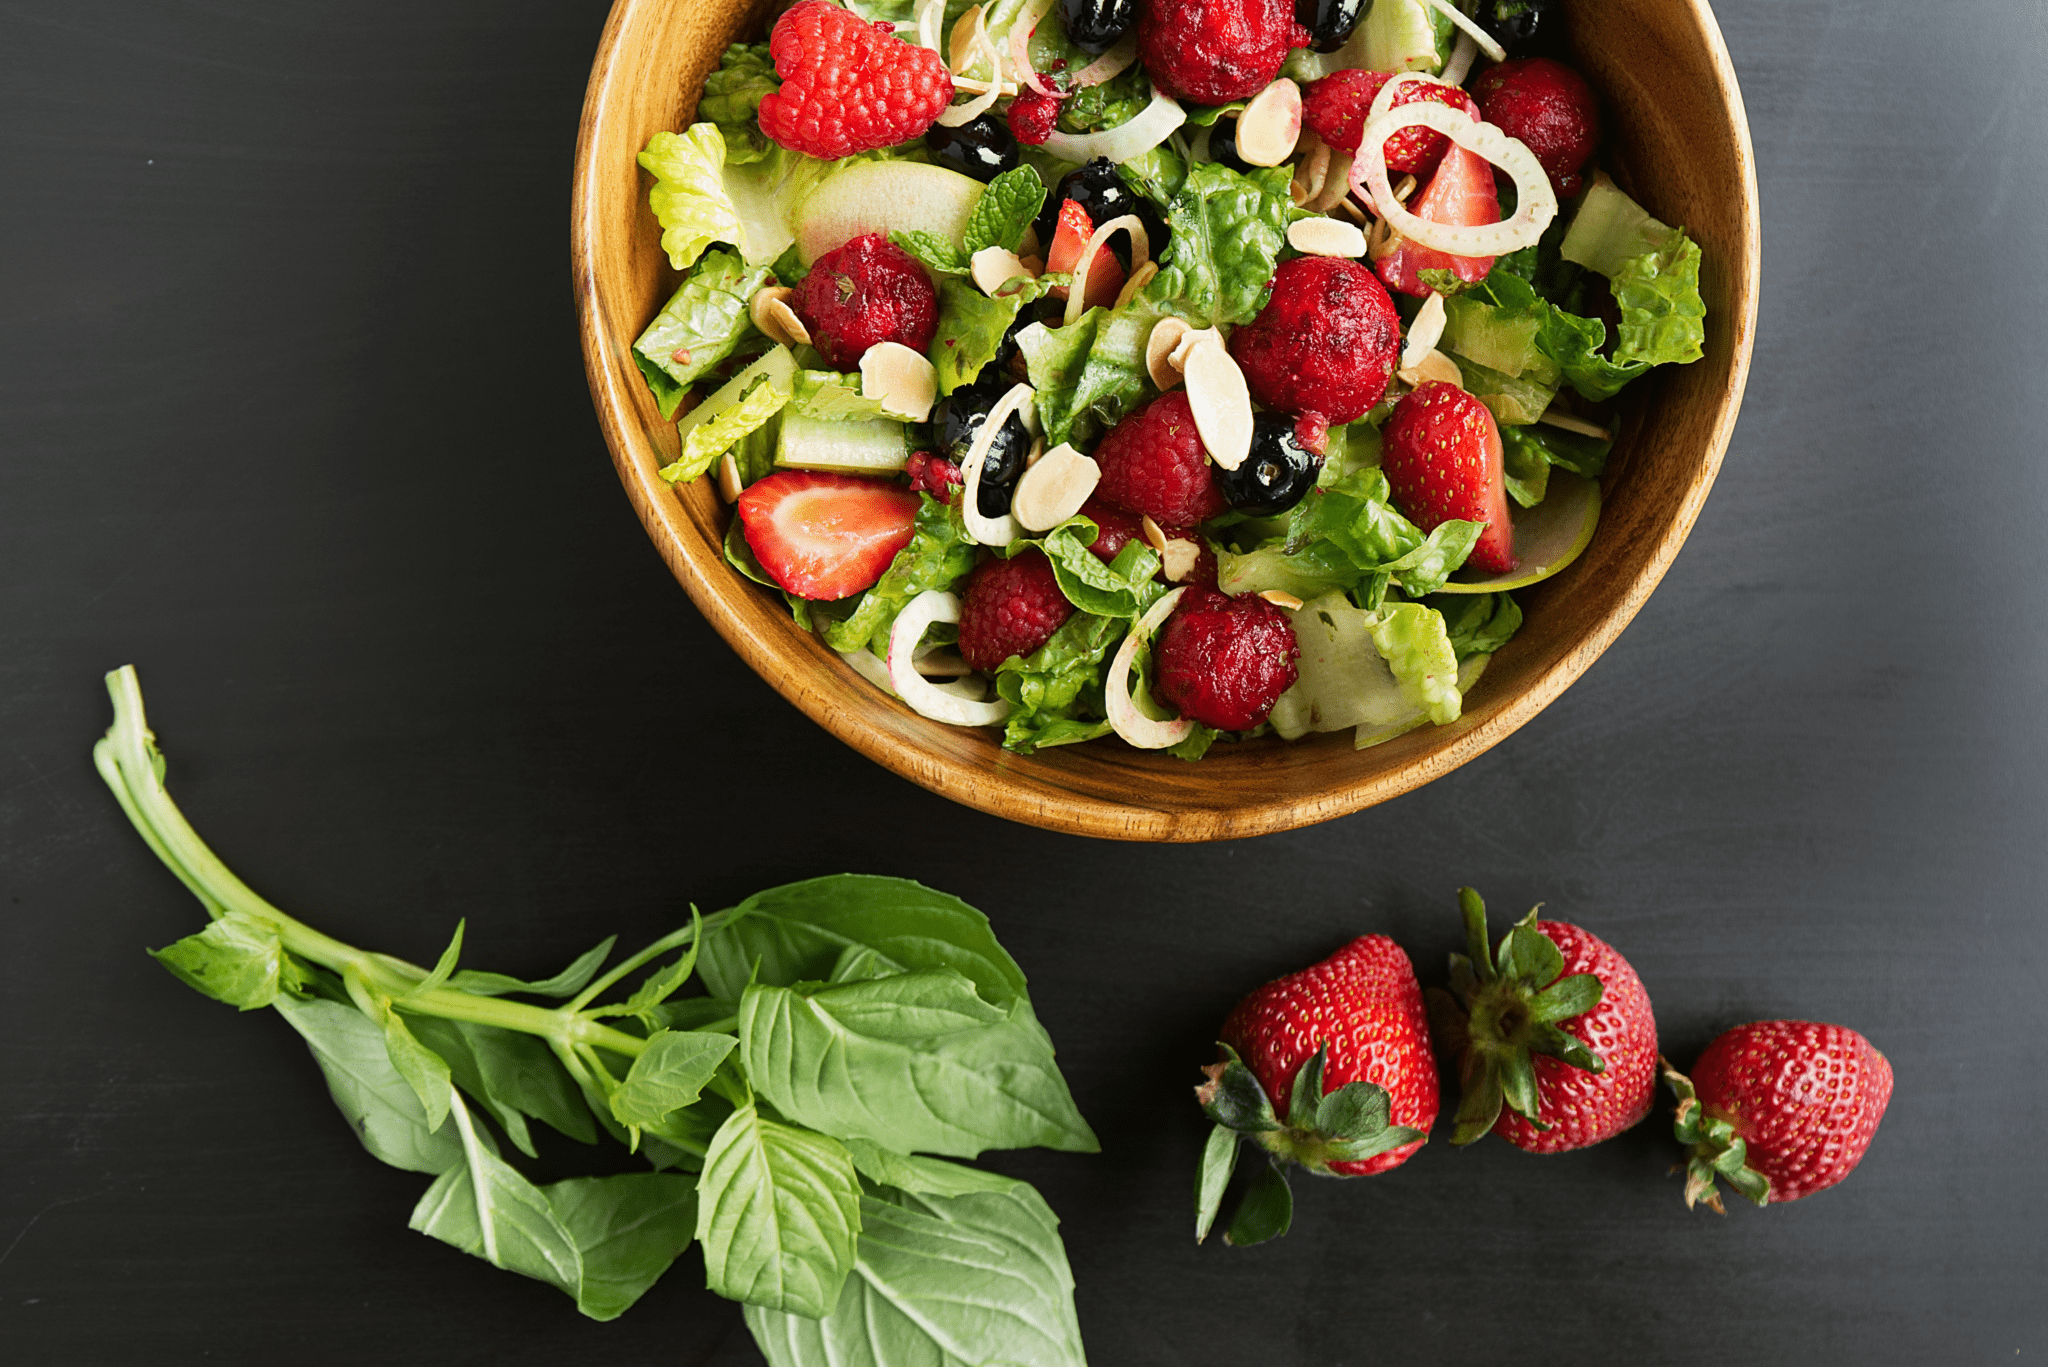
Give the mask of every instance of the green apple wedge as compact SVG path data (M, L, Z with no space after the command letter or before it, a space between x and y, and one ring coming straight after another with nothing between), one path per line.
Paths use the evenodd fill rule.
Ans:
M1438 591L1445 593L1478 594L1520 589L1549 578L1571 564L1588 545L1597 526L1600 510L1599 482L1553 468L1544 500L1533 508L1513 508L1511 514L1514 530L1513 548L1519 566L1510 572L1488 575L1463 569Z
M970 216L984 189L980 181L942 167L914 162L888 161L855 164L827 178L802 201L794 216L796 244L805 266L854 238L869 233L928 231L959 246Z

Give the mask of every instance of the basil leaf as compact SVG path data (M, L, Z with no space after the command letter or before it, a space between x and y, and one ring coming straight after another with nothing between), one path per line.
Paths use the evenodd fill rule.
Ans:
M561 998L573 997L593 977L616 943L617 936L611 936L579 957L568 968L550 978L537 981L526 981L495 973L467 970L455 973L447 986L479 996L498 996L513 993L523 993Z
M206 929L151 954L167 971L203 994L247 1012L277 1003L281 992L298 990L304 975L283 948L275 928L252 918L230 916L211 922Z
M401 1169L439 1175L462 1160L462 1148L453 1130L431 1128L417 1095L393 1065L385 1046L383 1032L356 1008L325 1000L298 1001L281 996L274 1005L281 1015L305 1039L328 1084L330 1095L367 1151L381 1161Z
M904 879L848 874L807 880L760 892L734 908L733 919L706 939L698 968L712 996L738 1000L759 965L758 982L774 985L825 980L847 946L866 944L902 971L950 968L970 979L982 1001L1004 1008L1027 997L1024 974L992 934L987 917L958 899Z
M751 1104L735 1111L713 1136L699 1183L698 1240L703 1246L708 1288L722 1296L767 1308L815 1318L834 1306L854 1262L856 1240L862 1230L862 1204L853 1163L842 1145L827 1136L767 1119Z
M442 1174L415 1207L408 1226L503 1268L549 1283L576 1297L582 1282L582 1258L573 1238L555 1215L546 1195L482 1143L460 1097L453 1097L451 1112L462 1139L463 1161Z
M860 1174L874 1183L921 1195L949 1197L979 1192L1007 1192L1027 1185L1015 1179L939 1159L898 1154L866 1140L857 1138L843 1140Z
M647 1049L635 1058L620 1086L610 1094L609 1103L614 1116L627 1127L651 1129L658 1133L671 1113L694 1104L737 1041L729 1034L662 1030L648 1037Z
M418 1040L449 1064L452 1082L486 1107L521 1153L537 1156L525 1122L529 1115L586 1144L595 1142L596 1132L576 1085L542 1041L535 1036L491 1026L416 1015L408 1023Z
M964 233L964 255L971 259L976 252L995 245L1011 252L1019 251L1025 232L1033 225L1048 193L1036 170L1025 164L1001 173L989 182L971 212Z
M745 1321L772 1367L935 1367L939 1364L1010 1363L1046 1367L1084 1367L1085 1358L1073 1302L1073 1281L1054 1217L1036 1192L1021 1184L1011 1191L923 1197L890 1190L860 1200L864 1234L856 1267L831 1313L818 1321L748 1306Z
M1044 1034L1023 1000L1001 1009L983 1001L966 978L950 970L915 972L805 992L756 984L741 999L739 1032L742 1064L755 1090L791 1119L834 1134L868 1139L899 1152L925 1151L970 1158L989 1148L1045 1147L1080 1152L1098 1151L1099 1143L1075 1107Z
M578 1309L600 1322L616 1318L638 1300L693 1241L696 1218L696 1179L649 1172L565 1180L540 1188L558 1221L571 1237L581 1257L582 1275L576 1294Z

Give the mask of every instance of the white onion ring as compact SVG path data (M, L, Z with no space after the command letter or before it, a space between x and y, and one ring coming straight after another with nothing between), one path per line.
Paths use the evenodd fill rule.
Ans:
M1134 30L1091 63L1074 75L1070 87L1076 90L1103 83L1117 76L1134 64L1137 58L1137 38Z
M984 85L977 97L962 105L950 105L937 116L936 122L945 127L959 127L980 117L991 109L1001 95L1014 92L1015 87L1003 83L1000 54L987 34L984 6L976 5L956 23L952 41L956 69L965 69L984 56L990 65L991 80ZM961 40L960 29L972 19L969 31L966 57L960 57ZM956 71L955 84L957 89L971 89L977 83L959 76Z
M1105 710L1115 732L1135 748L1154 750L1168 748L1190 735L1195 724L1185 716L1171 721L1158 721L1140 714L1129 692L1130 671L1137 649L1147 641L1153 631L1168 617L1186 591L1184 586L1166 594L1139 618L1120 645L1104 681Z
M941 42L941 31L946 0L917 0L913 15L918 45L939 54L943 62L945 55Z
M1432 290L1409 330L1404 349L1401 354L1398 370L1411 370L1420 365L1429 352L1435 349L1445 329L1447 318L1444 298L1441 293Z
M1488 34L1472 19L1464 14L1449 0L1424 0L1427 4L1440 11L1477 44L1491 61L1498 63L1506 60L1506 52L1492 36Z
M1129 121L1115 128L1097 133L1080 135L1068 134L1055 129L1043 145L1047 152L1066 161L1084 163L1104 156L1119 163L1149 151L1163 142L1186 122L1186 113L1174 98L1155 86L1150 104Z
M1105 248L1108 238L1117 231L1127 231L1131 245L1131 260L1130 273L1134 274L1149 261L1149 235L1141 219L1132 213L1111 220L1095 228L1081 252L1069 290L1064 319L1065 325L1076 322L1084 310L1084 297L1088 276L1099 251Z
M1478 54L1478 45L1470 34L1461 32L1452 54L1439 76L1446 83L1461 86L1469 74Z
M1009 43L1015 78L1048 98L1060 98L1059 94L1041 81L1031 64L1028 53L1028 41L1037 26L1051 10L1054 0L1032 0L1013 22L1009 36Z
M1369 198L1382 221L1404 238L1424 247L1464 258L1498 257L1537 243L1559 209L1547 174L1528 147L1495 125L1477 120L1462 110L1430 101L1419 101L1386 112L1367 121L1359 152L1351 168L1351 187ZM1464 227L1431 222L1409 211L1392 193L1384 152L1386 140L1405 128L1428 127L1509 174L1518 190L1517 212L1507 221Z
M987 454L997 434L1012 413L1020 413L1028 430L1036 435L1035 391L1027 384L1015 384L990 410L961 464L963 527L971 541L986 546L1005 546L1024 535L1023 529L1012 515L1006 514L999 518L988 518L979 513L979 492L980 478Z
M866 646L849 652L838 652L843 660L858 674L871 683L895 696L893 681L886 663L876 656Z
M919 714L933 720L953 725L982 726L999 724L1010 714L1010 703L999 698L989 701L974 701L953 690L957 685L938 686L925 679L915 668L916 647L925 632L934 622L959 622L960 599L948 591L933 589L921 593L902 608L891 627L888 666L889 679L896 695Z

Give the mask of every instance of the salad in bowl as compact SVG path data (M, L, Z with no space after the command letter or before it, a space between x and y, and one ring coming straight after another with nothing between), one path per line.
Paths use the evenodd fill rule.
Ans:
M1602 106L1563 49L1551 5L1534 0L847 0L800 0L772 17L765 41L731 45L706 80L693 124L653 134L638 157L676 288L632 343L633 359L676 439L661 479L714 484L729 509L723 556L873 684L932 722L993 729L1018 754L1098 739L1197 760L1219 740L1345 731L1360 748L1458 717L1489 660L1524 624L1515 593L1562 571L1594 538L1618 392L1654 367L1698 360L1706 337L1698 245L1621 190L1603 168Z

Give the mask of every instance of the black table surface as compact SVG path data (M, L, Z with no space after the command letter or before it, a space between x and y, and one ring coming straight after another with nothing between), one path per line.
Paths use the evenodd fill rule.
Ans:
M610 471L575 345L565 234L571 151L603 0L0 0L0 1141L0 1358L21 1363L480 1361L759 1362L734 1305L708 1294L693 1251L623 1320L586 1322L566 1298L405 1229L423 1179L372 1162L340 1122L298 1037L271 1013L242 1017L183 988L141 953L197 929L202 913L127 827L88 759L109 714L100 674L137 664L180 801L229 862L277 902L349 941L429 961L464 916L470 964L544 974L608 932L633 940L787 878L850 869L913 876L984 907L1022 965L1102 1154L996 1154L1060 1212L1095 1363L2009 1362L2048 1351L2040 1043L2048 1031L2048 779L2042 353L2048 338L2048 12L2035 0L1723 0L1718 9L1753 121L1763 199L1764 283L1755 372L1722 476L1683 555L1635 623L1567 695L1495 750L1418 793L1309 831L1198 848L1135 847L1053 835L965 810L893 777L819 731L726 649L663 569ZM1461 882L1515 913L1538 901L1620 946L1650 987L1665 1049L1682 1062L1739 1020L1798 1016L1858 1026L1893 1060L1897 1093L1865 1162L1843 1186L1787 1207L1687 1213L1662 1120L1566 1157L1435 1142L1392 1176L1301 1183L1293 1233L1258 1250L1191 1242L1189 1189L1205 1128L1188 1095L1222 1013L1244 992L1369 930L1392 933L1440 983Z

